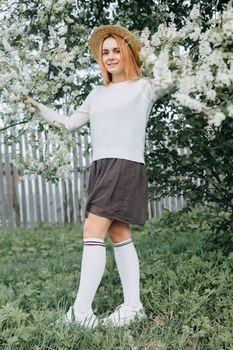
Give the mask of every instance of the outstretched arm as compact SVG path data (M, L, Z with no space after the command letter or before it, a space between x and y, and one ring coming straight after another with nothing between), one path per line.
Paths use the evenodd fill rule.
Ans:
M89 110L86 105L82 104L71 116L65 116L55 111L40 103L38 105L39 112L42 117L49 123L58 122L64 124L65 128L71 131L76 129L80 127L86 123L89 119Z
M89 121L90 99L90 97L91 91L84 101L78 108L71 116L64 116L50 108L41 103L38 102L27 96L23 98L26 101L30 103L36 108L37 108L39 113L42 117L46 121L51 124L54 122L58 122L64 124L64 125L67 129L71 131L76 129L80 127Z

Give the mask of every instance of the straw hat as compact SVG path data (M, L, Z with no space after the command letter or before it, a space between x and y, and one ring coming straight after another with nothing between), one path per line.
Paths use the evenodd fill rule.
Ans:
M130 46L134 54L137 63L139 67L142 65L142 62L139 55L142 44L140 41L139 37L138 37L133 33L129 31L125 28L119 25L103 25L98 27L97 27L93 32L90 37L89 42L91 52L94 58L98 61L99 47L102 40L103 39L107 37L111 34L115 34L119 36L125 40Z

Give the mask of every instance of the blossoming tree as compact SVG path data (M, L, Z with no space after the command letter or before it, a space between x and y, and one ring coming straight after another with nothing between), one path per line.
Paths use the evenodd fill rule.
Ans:
M79 11L74 5L73 0L57 1L44 0L39 3L32 1L22 3L18 1L12 2L7 0L1 2L0 26L2 39L0 46L0 87L1 121L0 131L10 129L10 133L4 138L7 143L16 142L23 133L27 133L30 146L33 150L39 151L40 158L35 160L29 152L23 160L19 155L14 161L15 166L24 168L24 174L38 173L48 180L56 181L62 175L68 175L71 154L70 150L75 141L70 133L61 125L49 125L39 118L34 107L24 104L20 97L24 95L32 95L35 100L39 99L48 105L53 104L53 108L67 114L72 112L84 99L91 84L98 78L93 74L89 56L87 52L88 46L86 39L89 33L88 28L79 17ZM45 133L47 139L39 139L36 135L36 131ZM52 151L48 144L54 144L58 145ZM83 71L88 72L84 76ZM13 125L18 127L13 129Z
M174 70L174 86L171 94L158 101L148 123L147 134L148 150L146 156L151 193L155 197L183 193L192 204L197 203L207 204L218 203L220 208L232 213L232 120L232 68L232 6L228 5L222 13L217 13L213 21L206 21L207 17L211 17L212 11L206 17L196 5L191 12L188 20L184 20L188 7L172 1L165 5L159 2L157 7L152 0L143 3L110 1L94 3L87 9L85 1L61 0L55 2L50 0L15 2L1 0L0 26L2 38L0 45L0 84L1 120L0 132L17 124L17 129L11 129L7 142L17 142L19 134L28 132L31 147L40 151L40 160L35 160L30 155L24 160L15 159L15 165L24 167L24 173L37 172L49 180L55 180L63 174L69 173L70 149L76 140L60 125L48 125L38 118L34 109L20 100L21 95L29 95L69 115L83 100L94 82L100 81L93 62L89 59L87 38L94 25L118 21L131 29L141 29L149 26L151 33L147 28L140 34L145 45L141 53L144 59L144 73L158 78L158 84L163 84L161 70ZM35 137L35 130L45 131L47 139L43 141ZM52 152L48 146L48 140L57 144L56 150ZM172 20L171 12L174 8L178 12ZM188 154L182 154L182 148L188 149ZM202 11L208 6L202 1ZM135 17L135 11L141 15ZM83 133L89 130L84 127Z
M151 188L151 196L158 198L168 195L183 194L191 206L198 204L212 207L216 210L228 213L228 223L232 231L233 207L233 162L232 158L233 150L233 52L233 9L230 3L217 18L206 23L202 23L198 6L194 7L185 25L179 31L174 23L167 25L161 24L155 34L146 29L142 32L142 39L145 43L142 53L145 63L147 74L157 77L163 77L162 71L167 69L174 70L176 77L173 90L162 103L166 105L166 110L157 105L151 118L148 127L150 151L147 155L150 182L155 184Z

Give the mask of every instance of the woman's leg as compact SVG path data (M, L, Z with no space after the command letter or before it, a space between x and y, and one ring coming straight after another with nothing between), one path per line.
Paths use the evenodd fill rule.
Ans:
M89 212L87 217L83 226L83 242L84 244L82 257L81 272L78 292L73 307L74 313L78 321L80 315L84 315L91 312L91 305L103 275L105 267L106 259L106 251L104 241L105 236L107 231L109 227L113 221L107 218L98 216Z
M137 253L135 247L131 238L131 233L128 224L115 220L110 226L108 230L108 234L111 239L113 243L114 250L114 254L122 285L123 289L124 299L124 303L132 307L137 309L142 307L140 299L140 281L139 262Z

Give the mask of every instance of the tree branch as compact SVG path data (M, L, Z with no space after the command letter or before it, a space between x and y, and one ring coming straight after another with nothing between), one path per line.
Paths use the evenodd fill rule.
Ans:
M0 128L0 132L1 132L10 128L17 125L25 124L29 121L27 120L25 120L23 121L9 125L3 128Z

